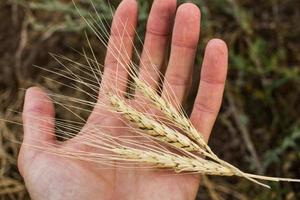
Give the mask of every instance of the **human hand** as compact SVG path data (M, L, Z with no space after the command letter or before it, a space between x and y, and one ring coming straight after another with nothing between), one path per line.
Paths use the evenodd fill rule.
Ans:
M40 88L29 88L26 95L23 114L24 128L24 144L21 149L19 157L19 168L32 199L62 199L66 200L87 199L195 199L201 178L197 175L175 175L169 172L160 172L153 170L121 170L117 166L110 169L102 169L91 163L69 159L53 155L27 147L27 145L37 146L43 142L53 143L57 142L54 136L54 108L48 97ZM157 66L163 68L168 41L173 29L170 57L165 75L165 79L176 96L178 101L183 102L191 85L191 78L196 52L200 30L200 11L195 5L188 3L181 5L176 12L176 0L155 0L149 17L144 47L147 51L142 54L141 59L142 66L140 72L141 77L154 87L158 84L154 80L158 81L159 77L148 77L151 66L149 60ZM227 70L227 48L223 41L216 39L209 42L206 48L201 74L201 79L198 92L190 119L195 127L208 139L221 105ZM127 55L132 55L132 41L134 36L137 16L137 6L135 0L123 0L116 12L113 23L109 45L120 43L124 44L122 51ZM125 79L126 71L115 70L118 61L108 49L102 83L108 85L111 79ZM121 123L109 115L105 116L105 121L97 114L103 111L96 107L79 135L87 134L83 131L94 124L106 126L117 126ZM78 149L78 144L75 138L60 145ZM116 32L122 32L129 34L121 37ZM46 122L42 118L52 119ZM174 14L175 16L175 23L173 28ZM163 95L169 91L163 91ZM47 132L43 131L46 126Z

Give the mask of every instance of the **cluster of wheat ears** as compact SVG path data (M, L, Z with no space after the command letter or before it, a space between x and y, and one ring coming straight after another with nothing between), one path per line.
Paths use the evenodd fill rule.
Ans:
M243 177L265 187L269 187L258 180L277 181L291 181L298 182L300 180L262 176L246 173L218 157L211 149L203 137L190 121L180 103L176 102L176 97L172 91L168 89L168 94L161 96L161 89L154 89L148 84L149 80L143 80L138 74L139 67L122 51L124 44L114 44L106 45L109 38L106 21L96 12L97 19L95 15L81 16L102 44L106 46L118 62L116 71L127 72L129 78L106 80L107 85L101 84L103 67L98 60L88 38L89 50L78 54L86 59L85 65L63 56L51 55L57 60L61 67L60 72L43 68L41 69L55 74L69 80L73 84L51 80L82 93L95 101L90 101L78 98L57 94L49 94L51 99L77 116L81 122L77 122L57 119L56 123L57 129L62 133L59 137L66 139L72 138L85 147L80 149L63 147L57 148L52 144L42 143L42 145L32 147L68 159L76 159L109 167L116 166L126 169L137 168L143 169L147 168L172 170L178 173L191 173L204 175L233 176ZM70 110L72 108L90 113L90 108L94 108L94 112L100 111L96 115L104 121L106 116L113 118L118 122L116 126L108 126L90 123L82 128L87 121ZM151 79L154 70L163 82L163 76L153 63L152 68L147 77ZM128 97L128 91L135 91L131 94L134 98ZM57 99L71 102L62 104ZM123 32L118 33L121 37L127 34ZM127 87L126 92L118 88ZM134 46L137 56L139 51ZM164 86L169 86L164 79ZM98 92L100 85L103 92ZM78 87L79 83L85 87ZM73 102L79 106L72 106ZM80 15L81 10L77 8ZM139 66L144 65L140 62Z

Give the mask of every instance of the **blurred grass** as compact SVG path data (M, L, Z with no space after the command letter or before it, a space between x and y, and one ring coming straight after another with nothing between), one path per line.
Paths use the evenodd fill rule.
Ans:
M247 171L258 172L273 176L300 177L299 169L300 165L300 103L300 28L299 24L300 16L300 1L294 0L260 0L256 1L244 0L214 0L208 1L199 0L190 2L195 2L202 10L202 33L197 60L197 66L201 64L204 46L210 38L217 37L224 39L228 44L230 51L230 64L229 77L225 94L223 107L210 143L220 156ZM32 85L40 85L58 93L64 92L69 93L73 92L52 84L41 76L48 75L31 66L34 64L45 67L55 67L56 63L49 57L48 52L64 55L79 60L70 47L79 50L86 46L83 33L86 28L70 1L64 0L53 0L49 1L35 0L7 0L0 2L0 15L2 20L0 24L0 118L20 121L19 114L9 110L21 111L24 92L18 88L26 88ZM17 170L17 159L18 145L10 141L20 140L22 136L22 130L18 127L1 122L0 127L0 199L24 199L28 198L20 176ZM269 191L256 186L243 180L231 178L211 178L213 185L220 198L227 199L300 199L300 184L278 183L272 183L273 189ZM140 1L140 12L138 34L143 36L151 1ZM109 7L104 0L94 0L96 6L105 19L111 21L111 16ZM103 59L106 50L91 35L92 44L97 51L99 57ZM90 3L83 1L77 1L84 14L88 14L91 9ZM199 192L199 199L208 199L203 187ZM196 83L191 95L191 98L196 94ZM119 1L111 1L112 5L116 6ZM58 115L63 115L58 108ZM195 84L198 77L195 75ZM187 1L178 1L182 3Z

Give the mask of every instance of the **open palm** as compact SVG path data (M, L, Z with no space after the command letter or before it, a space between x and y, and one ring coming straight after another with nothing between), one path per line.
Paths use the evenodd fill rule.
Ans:
M77 160L67 159L37 151L23 144L19 157L19 168L32 199L62 199L66 200L87 199L195 199L200 181L199 175L178 175L168 172L160 172L152 170L126 170L118 168L103 169L94 164ZM178 101L183 102L191 86L191 79L200 31L200 10L194 5L189 3L181 5L176 11L176 0L155 0L148 20L146 38L144 44L144 51L141 57L140 77L153 87L157 87L159 78L150 71L153 63L164 72L163 66L166 55L169 38L172 32L171 52L168 66L165 73L165 78L170 87L163 89L162 96L170 89L174 92ZM205 54L202 68L200 85L191 116L191 120L195 127L208 139L221 105L227 70L227 48L223 41L215 39L208 43ZM109 85L110 80L115 79L119 90L125 90L121 80L127 77L127 70L116 69L120 61L110 50L117 44L124 44L118 51L126 56L131 55L133 50L132 43L135 32L137 13L137 5L135 0L123 0L116 12L112 25L102 84ZM45 133L45 127L54 133L54 108L52 102L49 102L47 95L40 88L29 88L26 94L23 116L24 126L24 144L35 145L44 141L55 144L56 142L54 134ZM61 145L76 149L81 148L77 143L88 128L96 124L106 126L120 126L120 122L96 106L89 119L79 136ZM99 89L101 94L105 93L106 86ZM53 120L48 121L38 120L46 117ZM120 32L125 33L120 36ZM121 62L130 62L125 60ZM173 27L174 18L175 22Z

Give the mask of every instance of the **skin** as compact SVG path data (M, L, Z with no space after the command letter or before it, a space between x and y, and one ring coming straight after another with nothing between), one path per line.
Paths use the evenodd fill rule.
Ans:
M195 199L201 178L197 175L180 175L168 172L160 172L152 170L122 170L116 167L108 169L102 169L90 163L63 158L38 151L22 144L18 165L32 199L37 200L46 200L109 199ZM140 76L155 88L157 84L158 77L154 76L150 77L146 72L150 70L149 57L165 74L165 79L170 83L170 88L164 87L163 96L172 88L178 101L183 102L191 86L191 77L200 31L200 9L191 3L181 4L177 10L176 0L154 0L148 22L144 49L147 49L147 55L144 50L141 60L145 64L141 66ZM190 119L196 128L208 139L219 111L222 100L227 71L227 60L228 54L226 45L221 39L213 39L207 44L200 76L201 80L198 92ZM48 100L47 94L37 87L27 89L23 113L24 133L24 139L23 144L38 145L44 142L55 144L54 129L54 104ZM133 0L123 0L115 13L109 45L121 43L125 45L119 50L126 55L132 55L132 41L136 24L137 12L137 3ZM102 84L108 84L111 79L119 80L124 79L127 75L125 70L115 70L118 62L109 50L105 62L105 70ZM117 126L121 123L107 114L104 121L105 111L96 106L80 135L88 134L83 130L94 124L110 126ZM166 68L165 66L166 48L172 34L170 59ZM73 139L60 145L71 148L81 148ZM127 34L121 37L117 34L118 30ZM46 122L38 119L46 117L52 119ZM48 127L47 133L38 127ZM122 84L117 85L120 90L124 90ZM101 87L100 94L104 91L106 87ZM98 113L102 113L101 117Z

